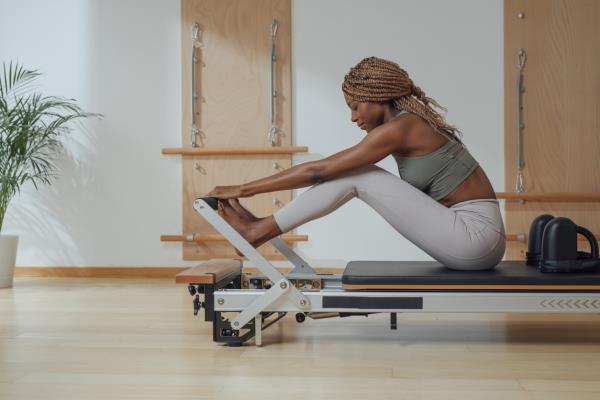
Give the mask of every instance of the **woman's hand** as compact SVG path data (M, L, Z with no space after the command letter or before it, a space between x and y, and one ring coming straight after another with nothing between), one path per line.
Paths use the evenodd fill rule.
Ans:
M242 193L242 185L234 185L232 186L216 186L212 191L202 197L214 197L219 199L223 199L245 197L251 197Z

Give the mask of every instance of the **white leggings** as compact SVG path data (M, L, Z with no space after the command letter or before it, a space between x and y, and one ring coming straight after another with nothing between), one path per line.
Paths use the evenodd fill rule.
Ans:
M397 176L375 165L369 165L341 175L337 178L314 185L273 214L275 220L282 232L287 232L307 222L328 214L355 197L365 202L384 218L394 229L433 258L450 269L465 270L480 270L493 268L502 260L505 250L505 232L498 201L494 199L484 199L470 200L456 204L448 208Z

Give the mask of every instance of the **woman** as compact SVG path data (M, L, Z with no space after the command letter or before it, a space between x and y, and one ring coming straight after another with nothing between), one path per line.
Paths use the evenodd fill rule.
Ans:
M432 108L444 109L412 82L407 73L395 63L375 57L362 59L345 77L342 89L354 123L367 132L366 137L358 144L321 160L300 164L274 175L238 186L218 186L205 196L228 200L219 202L218 212L247 240L256 247L281 234L333 211L355 196L373 208L402 235L449 269L476 270L491 269L499 263L505 252L505 234L498 201L485 173L461 142L456 128L445 123L444 118ZM237 197L248 197L256 194L311 186L309 189L267 218L257 218L239 204ZM397 161L400 178L373 164L392 154Z

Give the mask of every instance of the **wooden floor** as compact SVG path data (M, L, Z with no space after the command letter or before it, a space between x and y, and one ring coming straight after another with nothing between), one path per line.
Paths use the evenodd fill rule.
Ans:
M175 285L171 279L36 278L18 277L13 289L0 289L0 399L211 399L238 396L254 399L487 399L600 399L600 315L484 314L399 314L397 331L390 331L386 315L312 321L297 325L292 315L263 332L263 349L250 346L230 348L214 344L211 339L211 325L192 315L191 297L183 285Z

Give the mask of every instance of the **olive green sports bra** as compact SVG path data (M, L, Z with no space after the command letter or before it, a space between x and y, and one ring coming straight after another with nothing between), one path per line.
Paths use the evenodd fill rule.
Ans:
M419 156L401 157L393 155L398 165L399 174L401 178L436 200L442 199L457 187L477 168L478 164L466 148L461 143L449 140L445 145L430 153ZM396 115L407 113L405 110Z

